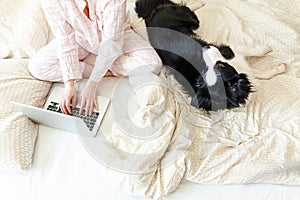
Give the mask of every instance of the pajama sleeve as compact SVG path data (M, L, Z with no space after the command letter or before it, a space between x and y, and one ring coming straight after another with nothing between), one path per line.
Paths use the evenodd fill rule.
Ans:
M98 51L98 55L96 59L95 65L91 75L90 79L98 83L103 77L107 71L112 65L117 58L123 55L123 39L126 21L127 20L126 9L126 0L103 0L104 8L102 14L101 12L103 22L103 26L101 32L102 36L102 40L99 47Z
M82 79L82 74L79 67L78 49L76 44L75 35L75 31L74 29L65 18L62 13L64 13L62 9L59 5L59 1L52 0L42 0L43 9L49 25L53 33L58 41L58 56L63 76L63 81L65 82L71 79Z

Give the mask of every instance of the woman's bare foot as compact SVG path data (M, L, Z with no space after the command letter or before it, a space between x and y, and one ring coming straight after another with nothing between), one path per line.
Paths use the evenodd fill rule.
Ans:
M109 70L108 70L104 76L105 77L114 77L113 73Z

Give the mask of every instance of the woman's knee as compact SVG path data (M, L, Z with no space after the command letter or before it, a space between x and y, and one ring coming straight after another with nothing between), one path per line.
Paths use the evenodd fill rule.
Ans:
M28 70L33 77L40 79L42 79L41 75L39 74L42 74L38 72L40 72L40 68L35 58L34 58L30 59L30 60L28 64Z
M41 60L35 57L34 57L29 61L28 66L28 70L31 75L36 78L41 80L48 81L59 81L62 79L60 74L58 71L60 70L55 68L58 68L57 64L52 64L50 65L49 63L41 62Z

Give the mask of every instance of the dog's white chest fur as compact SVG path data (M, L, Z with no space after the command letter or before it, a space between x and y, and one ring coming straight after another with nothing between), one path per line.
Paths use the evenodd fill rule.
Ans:
M217 61L222 61L223 59L222 55L216 47L211 46L208 48L203 48L203 58L208 68L208 71L206 72L206 76L205 78L208 86L211 86L215 84L217 80L217 76L214 70L214 67Z

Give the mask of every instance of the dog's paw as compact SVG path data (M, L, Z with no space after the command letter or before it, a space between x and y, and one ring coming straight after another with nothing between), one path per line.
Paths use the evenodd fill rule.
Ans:
M272 48L268 46L264 45L258 45L260 46L256 46L257 50L257 54L261 56L263 56L272 51Z
M286 63L282 63L278 65L273 68L274 75L283 73L287 71L287 64Z
M260 71L254 72L257 73L253 76L259 79L264 79L266 80L271 78L276 75L283 73L287 71L287 65L286 63L281 63L281 64L274 66L271 70L263 71L258 72Z
M195 2L189 4L188 7L193 11L195 11L200 8L206 5L206 3L204 2L202 2L198 0L199 1L195 1Z
M264 75L260 78L263 79L268 79L272 78L272 77L285 72L287 71L287 64L285 63L280 63L282 64L277 65L271 69L273 70L270 71L270 73L264 73Z

